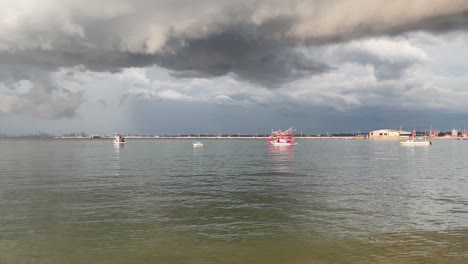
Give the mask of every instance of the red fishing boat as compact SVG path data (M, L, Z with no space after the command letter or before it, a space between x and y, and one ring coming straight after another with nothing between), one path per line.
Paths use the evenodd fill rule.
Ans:
M297 144L294 140L294 130L292 127L285 131L284 132L280 130L276 131L272 131L270 136L267 139L269 143L275 146L290 146L297 145Z

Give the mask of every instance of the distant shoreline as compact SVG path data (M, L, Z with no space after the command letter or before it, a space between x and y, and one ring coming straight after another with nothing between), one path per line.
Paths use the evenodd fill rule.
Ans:
M171 139L176 140L181 140L194 139L201 140L205 139L224 140L235 140L239 139L260 140L265 140L269 137L265 136L204 136L125 136L126 139L146 139L167 140ZM403 138L397 139L371 139L362 137L350 136L309 136L297 137L296 135L295 139L309 139L313 140L328 139L353 139L377 141L390 141L407 140ZM87 139L91 140L104 139L113 139L113 137L100 137L96 138L86 137L54 137L54 139ZM432 138L426 140L455 140L459 138L449 138L441 137L439 138Z
M224 139L233 140L240 139L265 140L269 137L265 136L230 136L232 137L226 136L170 136L125 136L126 139L181 139L179 140L188 139ZM363 139L361 138L357 138L353 136L337 136L321 137L311 136L309 137L295 137L295 139ZM113 137L101 137L97 138L85 137L54 137L54 139L113 139Z
M252 140L265 140L269 137L265 136L258 136L252 135L254 136L125 136L125 138L130 139L143 139L166 140L202 140L206 139L213 140L237 140L241 139ZM407 138L393 139L370 139L361 135L362 136L296 136L295 139L312 140L317 140L324 139L322 140L337 139L345 140L354 139L362 140L381 141L396 141L407 140ZM18 136L20 137L4 137L0 138L1 139L63 139L74 140L72 139L81 140L111 140L115 138L112 136L98 136L94 137L90 136L71 136L39 137L30 137L26 136L24 137ZM428 138L425 140L467 140L461 137L439 137L437 138Z

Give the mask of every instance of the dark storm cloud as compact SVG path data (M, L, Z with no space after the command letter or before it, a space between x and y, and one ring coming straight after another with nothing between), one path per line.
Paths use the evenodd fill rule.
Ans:
M299 49L304 48L312 49L319 46L375 36L394 35L420 30L442 33L453 30L466 30L468 23L468 2L459 0L406 1L354 0L305 1L301 0L283 1L216 1L210 0L196 1L149 1L145 0L129 1L124 0L76 3L72 1L57 1L49 0L47 5L58 7L54 9L45 9L38 6L32 14L25 12L4 24L0 21L0 28L5 34L0 38L1 80L34 79L34 75L43 75L60 67L83 65L88 69L96 71L116 71L125 67L143 67L157 64L172 70L177 77L201 76L218 76L228 74L269 87L331 70L330 62L304 55ZM399 67L400 65L375 64L377 73L382 79L399 77L386 69ZM6 15L14 13L14 9L4 11Z
M276 86L282 83L325 72L332 68L324 63L309 58L297 48L296 40L285 37L293 23L293 19L284 18L268 21L260 25L248 24L229 25L221 31L202 38L184 40L182 45L171 52L162 52L157 54L155 63L174 71L174 76L179 77L208 76L221 76L231 73L240 78L261 84L268 87ZM174 40L170 42L178 42Z
M215 77L232 73L235 77L261 84L268 87L274 87L282 83L325 72L331 69L326 63L309 58L298 49L298 40L286 36L294 23L294 18L279 17L257 24L242 22L235 22L238 24L217 25L218 30L205 36L194 38L183 36L169 36L167 42L161 49L154 53L147 53L135 51L126 51L107 49L96 49L77 45L74 50L68 50L61 46L56 50L43 50L35 49L16 52L0 53L0 58L5 69L0 74L1 80L15 80L43 78L49 72L61 67L72 67L78 65L84 65L88 70L116 72L125 67L144 67L156 64L169 69L173 71L173 76L181 78L196 77Z
M441 15L436 13L425 16L406 17L400 22L398 17L392 17L393 21L387 24L374 18L349 26L349 30L315 34L311 32L300 32L296 35L290 34L296 26L301 23L297 17L283 17L270 19L262 24L251 24L231 25L224 27L221 31L207 35L202 38L187 38L172 42L186 44L172 49L170 53L160 52L156 57L156 63L174 71L174 76L179 77L219 76L231 73L240 78L261 84L267 87L273 87L308 76L320 74L332 70L331 62L308 56L300 52L300 48L319 48L328 44L334 44L359 39L380 36L391 36L416 31L426 31L436 33L443 33L455 30L464 30L468 28L468 11L461 10ZM363 51L355 52L348 51L345 56L347 61L363 64L372 64L376 78L380 80L399 79L410 67L423 62L420 58L410 58L406 60L391 61L382 59ZM381 8L385 11L385 3ZM463 7L468 8L467 3Z
M388 33L392 34L397 34L409 31L428 31L436 33L445 33L449 31L458 30L468 30L468 10L466 10L468 4L464 4L465 10L460 10L458 12L442 15L435 14L435 15L420 19L414 22L409 24L396 27ZM447 1L447 4L450 4L450 1Z
M0 77L3 81L9 78L13 80L30 79L41 79L49 73L61 67L72 67L78 65L83 65L87 69L95 71L103 71L116 72L125 67L144 67L154 64L155 60L154 56L139 53L135 53L114 51L98 51L90 49L91 50L73 51L65 51L61 52L55 51L29 50L20 52L6 53L0 53Z

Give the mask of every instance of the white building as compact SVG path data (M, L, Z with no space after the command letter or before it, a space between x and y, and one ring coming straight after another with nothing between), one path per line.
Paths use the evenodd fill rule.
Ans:
M400 130L388 129L381 129L369 132L369 139L386 140L396 140L400 139L407 138L411 135L411 132L404 131Z

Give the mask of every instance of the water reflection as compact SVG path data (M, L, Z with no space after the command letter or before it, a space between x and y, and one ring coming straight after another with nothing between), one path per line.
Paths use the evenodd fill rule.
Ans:
M120 175L121 165L120 163L121 155L125 148L125 144L114 144L113 165L114 164L113 168L114 172L113 174L114 176L118 176Z
M193 156L199 156L203 154L204 152L204 147L193 147Z
M123 151L125 148L125 144L114 144L114 160L118 161L119 159L120 161L120 156Z
M268 153L273 165L272 168L275 172L289 173L293 173L294 171L293 167L294 157L294 151L295 147L293 146L277 146L269 145L268 148Z

